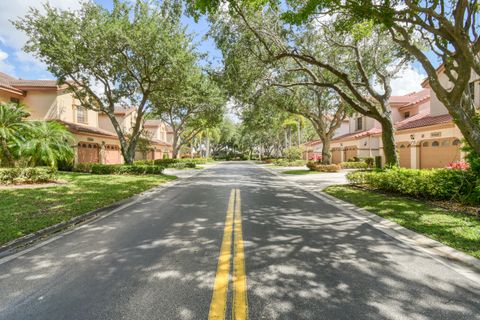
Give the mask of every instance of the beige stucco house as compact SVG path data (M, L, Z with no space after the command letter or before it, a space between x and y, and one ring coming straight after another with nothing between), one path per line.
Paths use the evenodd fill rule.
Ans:
M24 104L32 120L56 120L64 124L74 135L75 163L89 162L110 164L123 163L123 158L121 154L119 140L109 118L105 115L98 112L81 107L72 94L66 91L66 86L61 86L54 80L22 80L0 72L0 102L10 102ZM134 122L136 112L134 108L122 110L119 108L115 113L123 127L128 131ZM164 140L153 140L152 145L156 148L161 148L162 152L171 152L171 145ZM154 159L164 156L157 154Z
M395 129L395 136L401 167L412 168L433 168L446 167L449 163L463 159L464 155L461 151L461 143L462 135L445 108L436 98L435 93L428 87L428 81L421 85L425 88L418 92L414 92L401 96L392 96L390 100L390 108ZM349 160L355 157L362 158L380 156L384 159L381 135L382 131L379 123L373 119L355 113L349 120L348 132L333 139L331 147L332 157L332 163L338 163ZM476 101L480 93L480 89L476 85L475 90Z

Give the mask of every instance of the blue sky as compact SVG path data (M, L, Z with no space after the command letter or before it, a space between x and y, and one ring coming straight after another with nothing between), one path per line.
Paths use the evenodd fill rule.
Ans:
M32 6L39 7L44 0L0 0L0 71L22 79L53 79L52 75L47 71L46 66L30 55L21 50L26 40L26 36L21 32L15 29L9 21L24 16L27 12L28 7ZM207 22L204 18L197 22L189 17L184 17L183 20L189 31L195 34L195 39L199 44L199 51L208 53L209 59L215 63L220 63L221 55L212 40L204 40L204 37L207 32L209 27ZM414 65L402 71L398 78L393 80L392 85L394 95L402 95L413 91L417 91L421 89L420 84L425 77L425 74L418 64ZM78 8L80 0L48 0L51 5L64 9L68 8L73 9ZM112 5L112 0L94 0L109 9Z
M28 7L32 6L39 7L40 0L24 0L10 1L0 0L0 71L24 79L49 79L53 78L44 65L30 55L23 52L22 47L26 39L24 35L15 29L8 20L15 20L17 17L25 15ZM208 31L208 22L203 18L196 22L190 17L184 17L182 21L191 33L195 34L195 40L199 45L199 51L207 53L210 60L218 64L222 56L211 39L205 40L205 35ZM64 9L77 7L79 0L49 0L51 4ZM111 8L112 4L112 0L94 0L98 3L107 8Z

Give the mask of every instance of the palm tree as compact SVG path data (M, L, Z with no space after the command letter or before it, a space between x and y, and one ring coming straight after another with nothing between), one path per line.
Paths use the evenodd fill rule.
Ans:
M33 165L38 164L45 164L55 168L58 162L59 161L68 161L72 159L74 155L74 151L71 146L74 141L73 135L60 123L53 121L31 121L33 130L25 143L21 147L21 155L27 157Z
M0 160L10 167L15 165L15 158L12 150L19 147L23 139L23 133L29 131L30 123L24 121L30 114L24 110L22 106L10 103L5 104L0 102Z

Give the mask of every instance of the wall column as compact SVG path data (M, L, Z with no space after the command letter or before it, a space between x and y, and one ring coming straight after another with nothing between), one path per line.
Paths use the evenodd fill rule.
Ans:
M414 169L418 169L418 165L417 161L418 157L417 158L418 151L418 147L419 147L415 141L413 141L411 142L410 151L410 160L411 168Z

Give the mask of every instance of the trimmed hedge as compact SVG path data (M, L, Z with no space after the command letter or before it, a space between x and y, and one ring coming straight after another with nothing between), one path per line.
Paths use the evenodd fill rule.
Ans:
M0 184L19 184L26 183L28 184L49 182L57 179L57 172L55 168L47 167L26 167L24 168L0 168Z
M290 161L286 159L277 159L274 161L274 165L278 166L289 167L294 167L307 165L305 160L298 160Z
M367 163L363 162L343 162L339 165L344 169L364 169L368 168L368 167Z
M125 165L117 164L113 165L99 164L93 164L91 168L91 174L97 174L130 175L134 175L157 174L163 174L164 166L152 165Z
M306 166L312 171L325 172L337 172L342 169L341 168L340 166L335 164L331 164L327 165L315 162L308 162Z
M78 163L74 168L73 172L74 171L76 172L91 173L92 171L92 166L97 163Z
M466 203L475 204L480 203L480 180L472 171L468 170L436 169L421 170L417 169L393 168L382 171L373 171L351 172L346 175L347 179L353 184L358 184L367 185L373 188L382 190L420 198L427 198L441 200L454 200Z

